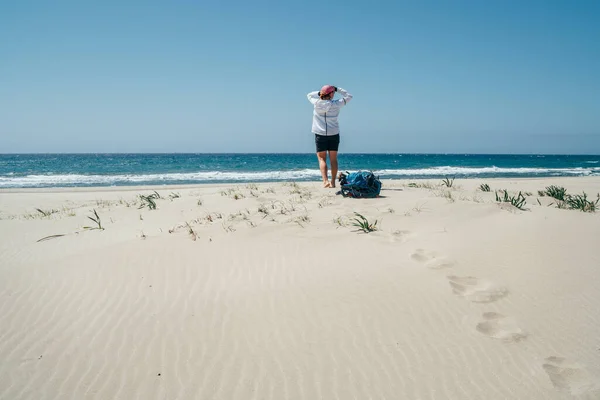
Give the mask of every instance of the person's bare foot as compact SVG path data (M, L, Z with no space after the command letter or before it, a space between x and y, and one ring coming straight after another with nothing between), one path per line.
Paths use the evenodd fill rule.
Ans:
M331 182L329 187L331 188L335 188L336 186L335 187L335 182Z
M331 183L328 181L324 181L323 183L323 187L325 188L329 188L331 187Z

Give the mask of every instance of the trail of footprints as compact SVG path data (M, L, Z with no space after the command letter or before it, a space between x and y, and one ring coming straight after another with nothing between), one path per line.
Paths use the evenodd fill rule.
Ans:
M592 381L586 369L581 365L561 357L547 357L542 367L547 374L555 389L561 392L573 395L579 395L598 388ZM492 281L471 276L464 276L448 275L447 278L453 293L458 296L475 303L491 303L506 297L509 293L507 288ZM494 312L484 312L475 329L483 335L508 343L515 343L527 339L527 332L523 331L514 318ZM413 260L431 269L447 269L453 267L455 263L446 257L435 252L422 249L418 249L410 255Z

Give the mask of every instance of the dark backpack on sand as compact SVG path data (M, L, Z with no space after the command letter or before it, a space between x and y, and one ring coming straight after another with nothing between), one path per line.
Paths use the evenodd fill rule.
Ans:
M352 173L340 174L339 180L341 189L340 192L343 197L366 198L374 198L379 196L382 185L379 179L372 172L366 171L359 171Z

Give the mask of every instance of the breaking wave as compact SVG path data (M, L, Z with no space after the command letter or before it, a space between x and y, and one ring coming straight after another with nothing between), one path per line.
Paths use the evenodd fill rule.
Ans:
M300 181L317 179L321 176L318 169L302 169L300 170L245 172L235 172L209 171L180 173L142 174L88 175L82 174L41 174L17 176L11 173L0 176L0 187L7 188L51 187L144 185L239 182L284 181L296 180ZM519 168L481 167L476 168L466 167L441 166L437 167L414 169L384 169L372 171L382 178L421 178L446 176L475 177L511 177L572 176L585 176L600 175L600 167L582 168Z

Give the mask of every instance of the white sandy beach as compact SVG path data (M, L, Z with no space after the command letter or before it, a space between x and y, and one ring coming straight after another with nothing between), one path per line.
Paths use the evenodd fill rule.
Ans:
M346 199L315 183L284 184L280 183L188 186L182 187L0 190L0 399L243 399L523 399L600 399L600 212L587 213L548 206L554 199L536 193L552 184L566 187L570 194L585 192L594 200L600 191L600 177L581 178L505 179L457 179L452 189L440 187L440 181L385 181L381 199ZM495 201L494 188L529 192L525 212ZM365 234L348 225L355 211L378 223L378 231ZM139 209L139 196L157 190L156 210ZM96 209L104 230L83 228L96 225L89 218ZM490 184L492 193L476 190L481 183ZM414 182L432 187L408 187Z

